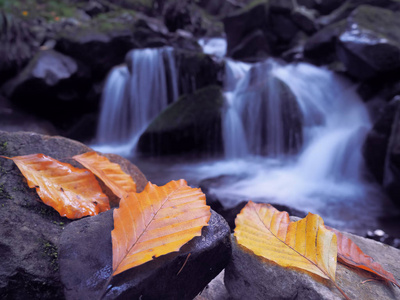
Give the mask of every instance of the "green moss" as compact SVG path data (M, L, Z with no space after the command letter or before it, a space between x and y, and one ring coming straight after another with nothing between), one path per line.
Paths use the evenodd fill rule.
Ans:
M216 86L209 86L197 91L192 95L182 96L180 99L169 106L151 123L147 130L150 132L159 132L173 130L178 128L182 128L187 125L193 123L197 119L206 117L206 116L222 109L224 102L220 87Z
M58 271L59 267L58 262L58 250L57 246L50 242L51 241L42 240L42 247L44 256L47 256L50 260L51 267L55 272Z
M74 6L67 1L49 0L46 1L42 0L0 0L0 9L6 12L6 13L10 13L23 18L34 18L41 17L49 21L58 21L62 17L70 17L74 16L76 10Z
M90 24L90 26L95 28L102 32L107 32L112 30L125 29L129 26L128 24L121 22L121 17L124 16L130 16L134 18L135 17L137 13L133 10L123 9L118 9L118 10L100 14L93 18Z

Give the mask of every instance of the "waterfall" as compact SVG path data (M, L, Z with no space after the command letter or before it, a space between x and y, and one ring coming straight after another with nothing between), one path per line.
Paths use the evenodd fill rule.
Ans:
M246 64L229 60L226 61L225 95L227 102L223 124L225 155L228 159L248 157L252 155L276 158L281 162L296 160L296 166L292 165L294 171L311 180L325 178L353 180L360 179L360 169L362 164L361 147L366 130L370 125L366 110L357 95L352 85L334 73L305 63L285 65L274 60L270 59L264 62L253 64Z
M117 66L110 73L107 79L103 93L101 113L98 127L97 138L99 144L93 148L105 152L109 151L127 156L132 153L140 136L153 119L170 103L178 98L177 71L173 52L173 48L167 47L162 48L144 49L135 49L128 53L127 58L128 66Z

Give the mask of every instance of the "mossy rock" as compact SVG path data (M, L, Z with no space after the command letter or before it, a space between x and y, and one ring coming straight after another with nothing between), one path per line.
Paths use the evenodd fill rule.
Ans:
M197 52L182 50L177 50L175 53L176 60L178 68L178 76L179 80L180 94L187 94L210 85L222 85L222 78L224 70L224 63L221 61L216 61L209 55L201 52Z
M185 95L165 109L148 127L140 138L138 147L140 152L144 154L155 155L179 154L184 153L215 154L221 152L222 148L221 125L221 115L224 104L224 99L222 93L221 88L217 86L211 86L198 90L193 95Z
M347 28L339 37L338 57L346 67L347 71L353 76L360 79L368 79L393 71L400 69L400 20L397 13L390 10L368 5L361 5L347 18Z
M39 44L34 35L27 24L18 18L10 14L6 13L0 11L0 54L1 58L0 63L0 83L4 80L9 79L22 69L35 54L38 50Z

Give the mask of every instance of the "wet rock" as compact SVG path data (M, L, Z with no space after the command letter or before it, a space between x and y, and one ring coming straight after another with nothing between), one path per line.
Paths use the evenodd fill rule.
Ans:
M395 99L388 103L385 107L380 116L367 136L363 146L363 153L367 167L379 183L383 184L386 161L388 151L389 141L394 128L393 126L396 115L400 115L400 99Z
M83 27L74 27L68 30L61 32L57 39L56 49L65 54L83 61L92 71L95 80L103 78L110 69L115 65L122 63L127 52L133 48L137 47L133 39L132 32L127 25L114 24L110 20L111 24L103 23L103 27L97 28L93 26Z
M269 41L268 32L268 8L267 4L260 1L252 1L249 5L237 11L233 14L228 16L223 19L224 26L227 39L227 55L231 56L238 50L234 51L243 41L255 32L260 31L264 38L257 37L257 41L265 40L257 46L256 43L251 43L252 46L256 47L253 51L253 53L268 53L270 52L266 45L265 41ZM235 59L246 59L246 51L240 51L241 55L236 54ZM244 48L243 44L240 48Z
M225 287L224 280L224 269L218 276L214 278L194 300L229 300L231 299Z
M271 0L269 4L271 12L274 13L279 13L290 14L294 8L294 5L293 1L289 0Z
M325 26L339 21L347 18L358 6L363 5L369 5L388 9L392 11L400 11L400 3L395 0L349 0L347 1L342 1L341 5L331 13L329 15L321 17L318 21L320 25ZM320 2L325 2L324 0Z
M196 237L188 243L178 252L162 256L152 261L122 273L115 277L111 282L111 288L103 299L193 299L228 263L230 256L229 228L223 218L213 212L208 226L203 229L201 237ZM111 273L112 265L112 253L111 232L113 228L112 210L95 217L87 218L77 221L66 227L61 237L59 258L61 277L64 288L66 299L94 299L100 296L107 280ZM182 267L187 258L186 265Z
M179 29L184 29L186 26L191 25L191 16L188 7L187 3L184 1L174 1L167 4L164 8L164 17L165 23L169 31L174 32Z
M134 27L133 34L133 38L134 42L138 48L148 48L161 47L167 45L168 42L167 39L168 28L159 20L145 16L140 16L139 20L135 22Z
M0 294L2 299L63 299L63 288L59 277L58 254L59 237L64 228L71 220L60 216L54 209L42 203L35 190L29 188L22 174L12 161L0 158L0 232L1 236L0 243L0 252L3 258L0 262ZM43 153L57 159L77 165L77 163L67 158L92 150L86 146L75 141L60 137L52 137L26 132L11 133L0 131L0 154L8 157L38 153ZM122 162L123 169L129 172L138 183L138 188L143 189L146 180L139 170L120 157L110 156L113 161Z
M39 43L36 37L29 27L30 26L26 23L13 16L0 11L0 58L1 56L0 65L0 87L4 81L12 77L26 65L39 49Z
M337 60L336 51L336 45L339 35L344 31L346 27L346 21L342 21L337 23L332 24L320 30L310 37L306 42L304 48L304 57L309 61L313 63L318 65L322 65L329 64Z
M334 10L336 9L343 4L344 0L322 0L324 1L316 0L297 0L298 4L307 8L316 10L322 14L325 15L330 13Z
M368 134L363 147L363 154L368 168L378 182L382 185L389 196L394 202L395 204L400 205L399 197L400 193L400 141L399 137L400 127L400 99L396 96L391 102L387 104L382 113L374 125L372 129Z
M383 184L386 191L392 200L400 207L400 106L398 106L397 112L393 122L392 128L392 132L389 140L388 149L385 167L384 178Z
M221 90L218 86L210 86L199 90L192 94L181 97L178 101L174 102L157 117L153 121L139 139L138 148L141 153L145 154L160 155L186 153L206 154L211 155L222 151L221 122L221 115L224 102Z
M332 283L305 272L301 272L294 269L284 268L270 261L255 256L252 252L237 244L236 240L232 237L232 259L225 270L225 285L230 295L234 299L329 299L344 299ZM398 288L392 285L388 285L380 281L372 281L367 284L359 284L372 277L368 272L357 270L338 264L336 272L336 283L346 293L350 299L394 299L400 296L400 292ZM400 279L400 267L397 262L400 255L400 250L391 247L368 239L345 233L367 254L371 256L387 270L393 273L396 278Z
M230 50L230 56L235 59L239 60L250 61L248 62L259 61L265 59L270 55L270 47L266 38L262 30L257 29L243 39L240 43Z
M197 2L197 5L205 10L205 11L214 16L223 17L233 13L235 10L240 8L238 3L231 2L222 0L201 0Z
M338 57L344 64L348 72L353 76L359 79L368 79L400 68L400 20L397 14L389 10L365 5L361 5L350 16L347 21L347 28L339 37Z
M24 112L20 111L10 104L8 105L6 104L7 100L0 95L0 130L9 132L28 131L34 132L42 134L52 135L56 135L57 131L55 127L49 122L45 120L36 117Z
M39 51L35 57L25 68L19 75L7 83L3 88L7 97L15 104L27 111L32 112L49 120L54 121L59 124L63 122L64 118L69 119L83 111L91 109L88 103L82 103L82 98L86 94L88 87L89 71L80 63L72 58L62 54L53 50Z
M203 53L183 50L177 50L174 52L178 73L178 79L180 91L179 91L181 95L190 94L199 89L212 85L222 85L222 80L224 69L224 63L213 59L212 56Z
M303 117L295 97L293 93L285 83L270 73L274 63L267 61L252 66L247 75L248 79L240 88L237 92L241 99L242 107L238 113L243 122L243 128L247 141L248 149L251 149L251 153L257 155L275 155L274 151L280 151L280 153L295 153L300 150L303 141L302 128ZM281 131L279 149L270 146L274 143L273 137L267 133L272 126L278 126ZM277 105L276 109L281 114L278 122L268 121L272 119L270 105ZM258 123L253 122L257 119L266 119L266 122ZM277 102L275 99L281 99Z
M291 17L296 25L303 31L308 34L312 34L317 31L318 27L318 25L316 22L316 17L315 13L311 10L306 9L303 7L297 7L297 8L293 10L292 15Z
M290 43L293 38L295 37L299 30L298 26L296 24L293 20L290 14L282 13L271 13L269 16L269 20L272 31L276 39L273 44L279 44L275 46L280 47L285 46ZM278 45L282 43L284 45ZM278 52L281 49L279 47Z

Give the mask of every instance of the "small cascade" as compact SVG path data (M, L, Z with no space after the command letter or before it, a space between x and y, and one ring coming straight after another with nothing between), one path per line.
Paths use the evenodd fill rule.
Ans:
M132 153L141 134L155 117L172 102L178 98L178 89L177 70L173 52L173 48L167 47L162 48L140 49L131 51L127 56L128 66L118 66L113 69L108 77L103 94L102 107L98 128L97 139L100 145L94 148L104 151L101 145L112 145L112 151L125 155Z
M274 75L273 71L276 67L277 63L271 60L251 65L227 60L226 67L225 90L225 96L227 100L227 107L224 122L224 130L225 154L227 158L233 158L244 157L250 154L274 157L278 157L295 151L300 148L302 136L302 116L299 110L297 101L286 84Z

